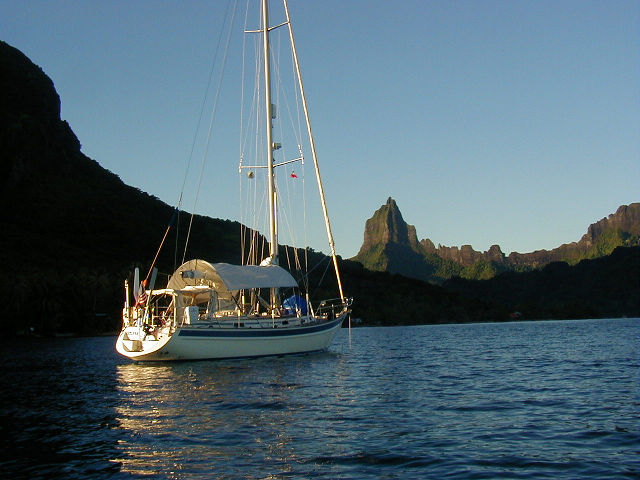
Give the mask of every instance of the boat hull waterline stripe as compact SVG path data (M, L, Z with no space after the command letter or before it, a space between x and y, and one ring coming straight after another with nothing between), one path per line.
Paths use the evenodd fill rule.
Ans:
M341 318L321 325L297 328L284 328L280 329L276 328L239 329L237 328L225 330L218 328L213 328L209 329L203 328L194 329L192 328L185 329L184 327L179 331L178 335L182 337L212 337L223 338L270 337L278 337L295 336L320 332L333 328L336 324L341 323L344 319L344 315Z

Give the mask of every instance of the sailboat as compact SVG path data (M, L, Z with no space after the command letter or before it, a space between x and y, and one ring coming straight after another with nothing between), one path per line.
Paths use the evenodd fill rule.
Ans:
M264 115L262 128L266 138L263 147L266 165L240 166L240 171L248 170L247 177L253 178L255 169L262 168L266 172L268 205L268 255L264 258L254 258L253 263L243 261L236 265L197 258L185 262L174 271L163 288L156 288L156 269L152 268L146 279L141 282L136 268L132 287L126 279L122 329L116 341L116 351L135 361L164 361L239 358L308 353L326 350L350 312L352 300L344 295L333 238L300 71L287 2L283 0L284 22L272 27L269 22L268 0L261 0L260 28L244 32L261 35L261 51ZM312 301L308 291L301 290L295 277L280 264L278 237L278 190L276 186L276 170L304 158L275 162L273 152L281 147L274 141L272 123L275 118L272 91L270 38L274 30L285 26L288 30L296 81L301 100L312 159L337 287L338 298ZM295 178L298 174L291 172L288 176Z

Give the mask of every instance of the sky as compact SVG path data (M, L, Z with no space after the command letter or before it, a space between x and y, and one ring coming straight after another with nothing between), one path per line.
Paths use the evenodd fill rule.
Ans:
M291 13L337 252L347 258L356 254L362 244L365 221L390 197L395 199L407 223L415 225L418 236L449 247L469 244L481 252L498 243L505 253L550 249L580 239L590 224L615 212L619 205L640 201L640 3L635 0L476 0L398 0L289 0ZM153 0L90 2L83 0L0 0L0 38L23 52L52 79L61 99L61 117L68 122L82 144L82 151L126 182L174 206L178 199L193 145L216 45L220 43L227 0ZM205 168L212 178L196 208L197 214L242 221L237 204L238 139ZM222 100L213 127L213 142L231 137L239 107L222 107ZM322 228L311 231L305 241L316 250L329 252ZM226 73L238 72L242 65L236 44L230 45ZM198 158L189 169L199 171ZM200 124L208 124L208 112Z

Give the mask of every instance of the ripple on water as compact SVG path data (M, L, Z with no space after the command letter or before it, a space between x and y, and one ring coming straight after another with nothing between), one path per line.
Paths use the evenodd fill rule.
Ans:
M73 339L16 344L2 349L1 466L7 478L65 479L334 478L350 479L373 478L554 478L638 478L638 339L640 320L561 322L354 329L351 340L342 331L329 352L318 355L238 361L138 365L127 362L113 353L113 339Z

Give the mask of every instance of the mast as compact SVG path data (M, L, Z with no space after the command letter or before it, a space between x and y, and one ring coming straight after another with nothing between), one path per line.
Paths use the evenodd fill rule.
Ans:
M268 0L262 0L262 23L264 62L264 67L266 114L266 120L267 166L269 206L270 244L269 243L271 264L275 265L279 264L278 255L277 220L276 214L277 210L277 202L275 189L274 166L273 155L274 147L272 127L273 110L271 98L270 57L268 7ZM270 294L270 301L272 309L277 307L278 301L278 288L272 288Z
M262 27L263 39L264 63L265 94L266 110L266 135L269 205L270 237L270 255L272 264L278 264L278 245L276 221L276 207L274 169L273 155L274 147L273 143L272 120L273 107L271 101L270 57L268 14L268 0L262 0L262 17L263 23Z
M333 236L325 198L323 185L318 163L317 155L307 105L306 97L304 89L292 27L289 14L287 0L283 0L284 7L288 28L293 56L301 97L312 156L322 207L327 235L335 272L341 301L344 303L345 299L344 297L335 248L335 244Z

